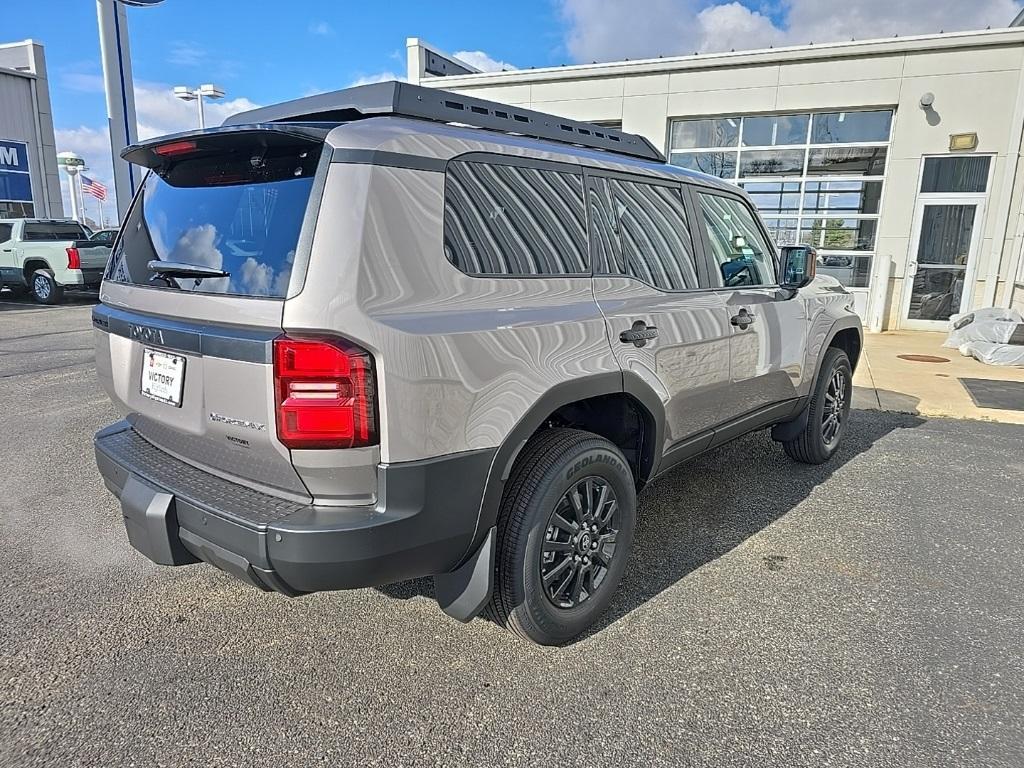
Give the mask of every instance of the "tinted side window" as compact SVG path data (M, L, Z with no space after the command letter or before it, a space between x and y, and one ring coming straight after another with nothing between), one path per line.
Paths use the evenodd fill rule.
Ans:
M13 228L13 224L0 224L0 243L10 240L12 234Z
M680 189L673 187L613 179L609 181L619 224L619 234L624 262L625 273L663 290L679 290L699 288L691 237Z
M713 258L717 262L722 282L725 287L768 285L776 284L774 259L771 247L763 237L749 208L739 200L722 196L699 193L701 209Z
M454 160L447 166L444 212L444 252L449 261L462 271L472 275L534 275L589 274L582 175L536 168Z

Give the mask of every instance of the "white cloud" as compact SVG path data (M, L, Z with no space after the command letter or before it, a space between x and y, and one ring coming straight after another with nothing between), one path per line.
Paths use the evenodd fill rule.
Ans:
M274 270L270 265L257 261L250 255L241 265L239 272L240 288L245 294L264 296L269 294L274 283Z
M968 5L926 0L792 0L782 4L779 22L738 2L709 2L705 0L648 0L640 13L635 5L615 0L560 0L562 17L566 25L565 43L572 58L580 62L616 60L732 50L745 50L774 46L875 38L1006 26L1022 8L1017 0L976 0Z
M187 41L174 41L170 46L167 61L173 65L191 67L197 66L206 63L208 59L206 50L194 43Z
M518 69L515 66L507 62L496 60L483 51L478 50L474 51L459 51L454 53L455 57L476 68L482 71L487 72Z
M198 127L197 107L195 102L185 102L174 97L171 86L153 82L135 82L135 95L139 139L146 139L161 135L194 129ZM74 151L85 160L89 168L86 174L106 185L109 199L105 205L106 216L113 216L114 204L113 165L107 128L81 125L76 128L56 129L55 134L57 151ZM210 126L219 125L229 115L256 108L257 104L244 97L205 102L206 123ZM62 173L62 190L65 214L70 215L71 207L66 178ZM87 214L94 219L98 217L98 203L87 195L85 202ZM102 93L102 80L99 89Z
M325 36L323 37L333 36L335 32L333 27L327 21L320 21L309 24L309 33L316 36Z
M219 237L216 227L212 224L203 224L188 229L178 239L170 253L165 258L166 260L206 266L216 269L221 269L223 265L223 255L218 247ZM162 249L157 251L162 254Z
M353 80L347 87L351 87L395 80L402 81L406 81L405 77L392 71L384 71L376 73L360 76Z
M198 108L195 101L184 102L173 95L171 86L159 83L143 82L135 82L136 113L140 140L164 134L194 129L198 127ZM226 117L239 112L256 108L258 105L243 96L229 99L213 100L205 99L204 106L206 125L211 126L219 125Z

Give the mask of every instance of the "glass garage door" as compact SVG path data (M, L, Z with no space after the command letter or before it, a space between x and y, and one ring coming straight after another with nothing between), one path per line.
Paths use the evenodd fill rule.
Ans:
M754 200L778 245L812 244L819 250L819 272L833 275L851 290L868 288L876 242L893 114L893 110L873 110L689 119L672 121L669 158L675 164L714 175L744 187Z

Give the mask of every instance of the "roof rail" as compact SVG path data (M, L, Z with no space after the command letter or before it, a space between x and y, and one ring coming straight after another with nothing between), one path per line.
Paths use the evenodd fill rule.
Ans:
M600 126L442 90L395 81L360 86L298 99L233 115L225 120L223 125L271 122L305 122L328 121L345 122L374 116L395 115L446 123L457 123L499 132L515 134L602 150L658 162L666 162L662 153L644 137Z

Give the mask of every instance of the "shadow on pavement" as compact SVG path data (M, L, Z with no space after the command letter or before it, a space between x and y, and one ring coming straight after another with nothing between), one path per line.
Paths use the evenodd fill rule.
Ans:
M754 433L698 457L674 469L647 487L638 499L638 524L631 558L610 608L581 639L598 632L708 563L724 555L792 510L844 465L872 448L873 444L894 430L918 427L925 420L910 414L868 410L854 411L840 450L828 463L814 467L791 461L765 431ZM434 596L433 580L427 577L377 588L384 594L399 599ZM766 557L762 566L769 571L780 566L773 557Z
M52 305L44 305L37 302L29 296L17 296L8 290L0 291L0 312L11 311L23 311L30 310L51 311L58 310L62 307L73 306L90 306L99 302L99 294L95 291L68 292L61 303Z

